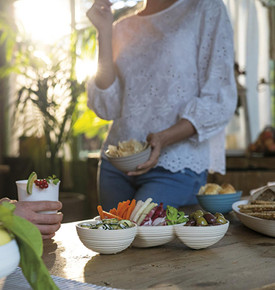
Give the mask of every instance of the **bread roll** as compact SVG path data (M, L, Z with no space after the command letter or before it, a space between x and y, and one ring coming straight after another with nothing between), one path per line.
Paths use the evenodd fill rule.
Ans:
M211 183L207 183L206 185L201 187L199 193L199 195L214 195L219 194L219 192L222 188L217 184Z
M204 194L205 186L201 186L199 191L198 194L199 195L203 195Z
M235 193L236 191L234 187L230 184L222 184L221 186L221 190L218 192L221 194L228 194Z

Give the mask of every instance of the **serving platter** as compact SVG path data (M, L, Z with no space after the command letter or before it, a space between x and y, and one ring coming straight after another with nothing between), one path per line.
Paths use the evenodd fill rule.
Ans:
M260 233L271 237L275 237L275 220L268 220L255 217L253 217L244 213L240 212L239 207L237 206L248 204L249 200L243 200L233 203L232 208L235 213L240 221L247 227L255 231Z

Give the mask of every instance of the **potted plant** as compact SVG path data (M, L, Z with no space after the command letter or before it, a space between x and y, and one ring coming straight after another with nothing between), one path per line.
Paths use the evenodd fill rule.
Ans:
M22 136L30 136L38 138L43 138L45 143L45 155L42 162L48 159L50 163L46 167L49 175L52 172L59 174L61 168L58 168L57 157L64 157L66 144L73 146L73 126L77 118L77 101L79 96L85 92L85 83L78 83L71 72L70 64L66 64L66 60L58 60L50 59L44 61L33 56L29 56L32 64L24 68L25 72L21 72L19 86L15 103L15 124Z

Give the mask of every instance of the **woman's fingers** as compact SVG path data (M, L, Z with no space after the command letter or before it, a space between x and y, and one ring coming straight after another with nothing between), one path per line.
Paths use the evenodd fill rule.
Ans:
M52 211L57 210L57 211L61 209L62 207L62 203L59 201L31 201L33 202L28 202L28 207L32 210L36 212L41 211Z
M51 225L61 223L63 218L63 214L62 213L52 214L47 214L37 213L33 215L32 220L33 223L39 225L37 224L44 225Z
M42 239L44 240L53 238L55 235L55 233L54 233L50 235L42 235Z
M112 5L109 1L101 0L99 1L95 1L93 5L93 7L100 10L109 9L110 9L111 4Z
M39 211L59 211L62 207L62 203L58 201L30 201L32 202L24 201L18 201L15 203L16 207L14 213L19 216L26 219L32 223L38 228L42 235L42 239L48 239L53 237L56 231L60 228L63 217L63 214L60 212L52 214L44 214Z
M107 0L96 0L92 6L86 13L86 15L98 31L100 33L104 32L107 28L108 30L112 27L113 19L113 15L111 9L111 3Z
M142 164L138 166L136 171L130 172L127 173L128 176L135 176L143 174L147 172L157 164L159 155L158 150L152 150L149 160Z
M95 1L91 8L87 11L86 15L92 22L93 20L93 19L96 15L98 13L102 15L102 14L107 13L105 12L111 13L111 8L110 10L111 3L109 1L101 0L97 0L99 1Z
M8 198L3 198L1 199L0 200L0 204L3 202L10 202L12 201Z
M161 151L161 144L159 136L156 134L149 134L147 138L147 140L150 145L152 149L149 159L149 160L142 164L138 166L136 171L127 173L128 176L135 176L143 174L149 171L149 170L157 165L158 161Z
M46 236L50 235L50 236L54 235L56 231L60 228L61 224L59 223L60 224L46 225L36 225L41 233L41 234Z

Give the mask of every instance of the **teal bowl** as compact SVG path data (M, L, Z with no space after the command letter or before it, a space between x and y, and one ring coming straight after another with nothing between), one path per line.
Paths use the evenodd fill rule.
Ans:
M219 212L223 214L229 213L232 209L232 207L233 203L240 200L242 193L242 191L237 191L236 193L228 194L205 195L198 195L196 196L199 203L202 208L206 211L208 211L214 214L214 213Z

